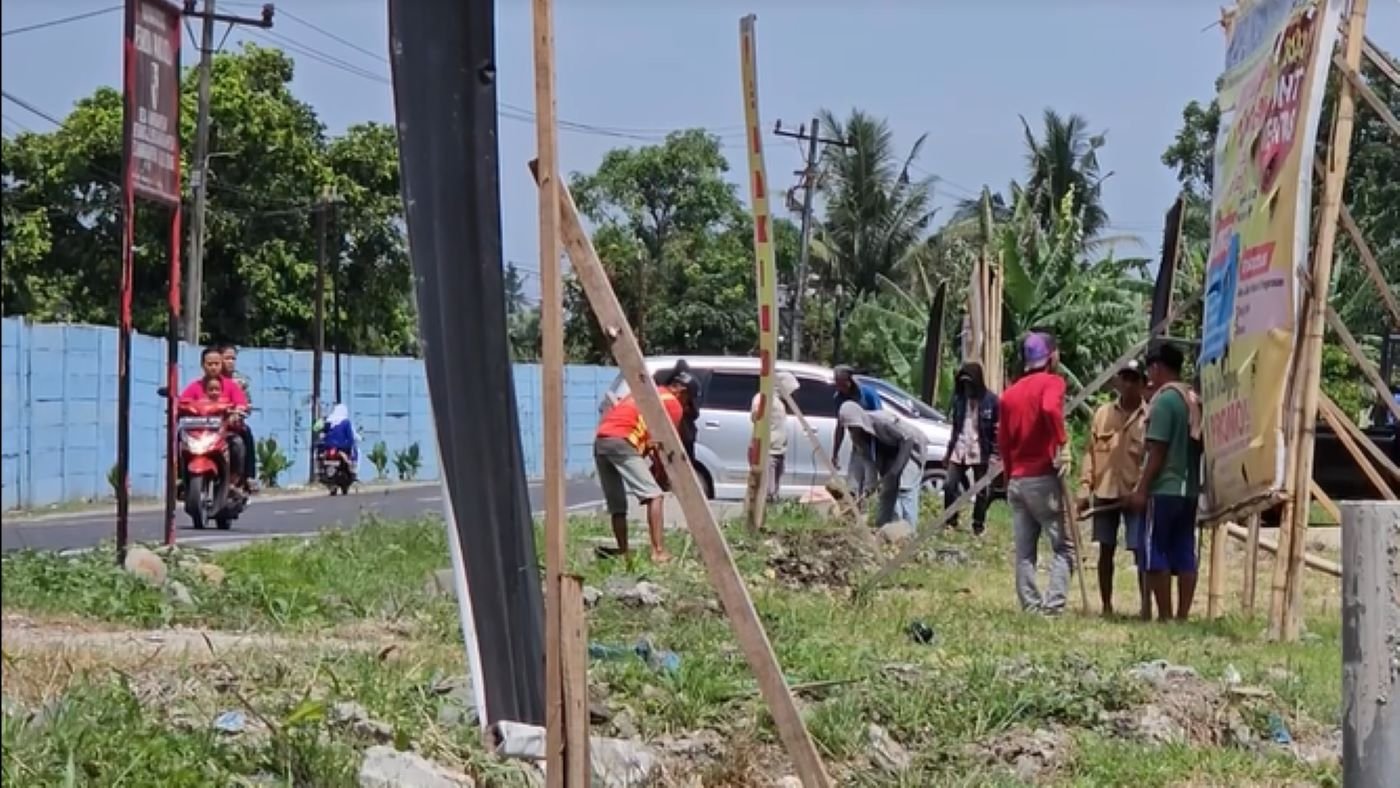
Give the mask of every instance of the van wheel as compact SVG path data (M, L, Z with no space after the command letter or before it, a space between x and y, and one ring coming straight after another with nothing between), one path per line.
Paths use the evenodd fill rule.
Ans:
M707 470L700 466L696 466L696 472L703 491L707 500L714 500L715 496L714 489L714 485L711 477Z
M946 478L946 472L944 468L940 467L926 467L924 472L923 481L924 492L941 495L943 490Z

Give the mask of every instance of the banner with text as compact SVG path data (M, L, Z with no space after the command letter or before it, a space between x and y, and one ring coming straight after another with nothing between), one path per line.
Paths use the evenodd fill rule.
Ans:
M1278 491L1285 475L1284 404L1307 267L1313 155L1328 66L1337 35L1341 0L1243 0L1229 30L1225 70L1219 85L1220 125L1216 141L1210 246L1199 366L1204 404L1206 483L1214 513Z

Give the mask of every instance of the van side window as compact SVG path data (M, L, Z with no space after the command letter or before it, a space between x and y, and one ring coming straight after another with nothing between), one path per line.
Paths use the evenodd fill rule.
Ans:
M738 372L712 371L703 397L702 406L707 409L743 412L747 414L750 410L753 398L758 390L758 379L756 374Z
M836 418L838 405L835 400L836 390L831 381L803 376L800 379L800 386L793 396L794 401L806 417Z

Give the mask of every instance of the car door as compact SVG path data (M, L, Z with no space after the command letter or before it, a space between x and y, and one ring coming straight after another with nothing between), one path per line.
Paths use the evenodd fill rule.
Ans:
M797 374L800 385L793 398L809 425L817 435L822 451L829 456L833 445L837 424L836 390L830 380L810 374ZM828 479L827 467L799 424L794 423L795 435L790 444L785 481L806 486L824 486ZM849 455L849 440L843 443L840 467L846 469Z
M715 454L717 465L714 481L716 498L742 497L749 469L747 455L752 433L750 411L752 400L758 389L757 373L747 371L714 369L710 372L701 407L698 441Z

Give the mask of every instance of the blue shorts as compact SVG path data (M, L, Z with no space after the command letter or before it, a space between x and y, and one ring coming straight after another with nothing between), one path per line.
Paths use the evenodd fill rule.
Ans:
M1196 497L1168 495L1152 495L1149 499L1145 520L1144 546L1146 551L1145 572L1193 573L1197 572L1196 539L1196 516L1198 504Z

